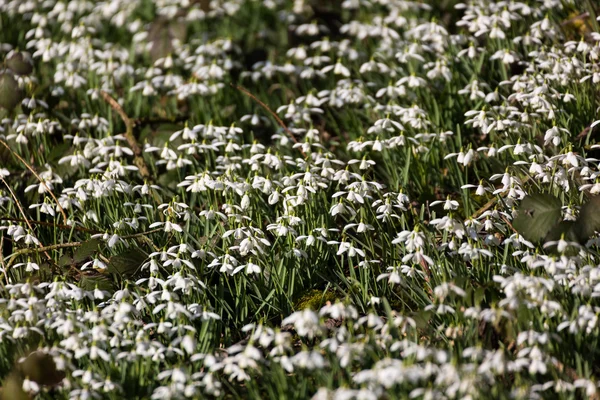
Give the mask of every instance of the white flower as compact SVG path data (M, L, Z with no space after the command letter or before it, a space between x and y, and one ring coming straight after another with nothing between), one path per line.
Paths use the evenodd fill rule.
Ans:
M332 70L335 75L341 75L345 77L349 77L350 76L350 72L348 68L346 68L343 64L342 65L340 60L339 60L335 63L337 64L327 66L322 69L321 70L322 73L327 73Z
M306 336L310 339L319 334L322 330L319 319L318 315L310 309L306 309L301 311L297 311L293 313L282 321L281 325L284 326L292 324L294 328L299 336Z

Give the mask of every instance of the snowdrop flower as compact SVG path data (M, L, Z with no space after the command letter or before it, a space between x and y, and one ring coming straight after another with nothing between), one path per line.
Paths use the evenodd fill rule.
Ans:
M448 197L445 201L439 201L441 200L433 201L430 205L430 206L434 206L440 204L444 204L444 210L455 210L457 209L459 205L458 201L454 200L452 200Z
M350 76L350 72L348 68L344 66L341 62L342 61L338 59L338 60L334 65L330 65L325 67L320 71L323 73L327 73L331 71L333 71L334 75L340 75L344 77L348 77Z
M465 154L462 150L458 153L451 153L445 156L444 159L448 159L450 158L457 157L457 162L466 166L470 165L470 164L474 158L475 154L473 150L474 149L469 149Z
M304 309L306 310L298 311L293 313L282 321L281 325L284 326L292 324L298 335L303 336L307 336L310 340L322 331L318 315L310 309Z
M179 224L168 221L164 221L166 222L157 222L150 224L149 228L153 229L154 228L161 226L163 226L164 231L167 232L175 231L176 232L182 232L183 230Z
M38 264L34 262L32 262L29 258L27 262L28 263L17 263L13 265L13 268L18 268L22 266L25 266L25 271L27 272L31 272L38 271L40 268Z

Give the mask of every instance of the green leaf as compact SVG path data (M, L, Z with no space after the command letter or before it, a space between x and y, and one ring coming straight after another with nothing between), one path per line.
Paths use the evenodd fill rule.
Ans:
M176 40L180 41L181 43L185 42L187 30L187 26L185 21L170 21L164 18L158 18L151 25L148 34L148 41L152 44L150 50L150 55L153 62L161 58L168 56L173 50L173 41Z
M60 143L52 145L49 149L49 153L47 157L47 161L57 161L61 158L69 154L69 150L72 146L70 142L66 141Z
M577 223L573 221L561 221L554 227L551 230L544 240L545 244L552 241L556 242L562 239L566 240L568 242L579 242L577 234ZM558 252L557 244L545 248L552 254L562 254L570 256L575 256L579 250L578 246L569 246L561 252Z
M23 98L22 92L18 85L18 84L12 73L6 72L0 74L0 106L8 110L12 110L15 106L19 104Z
M575 231L579 242L584 243L593 235L595 231L600 231L600 196L593 196L589 202L582 206L577 221Z
M93 255L97 250L98 252L99 247L103 242L98 239L90 239L82 244L73 254L73 261L76 263L80 263L86 260Z
M484 286L477 288L474 293L474 301L473 305L477 307L478 306L482 306L486 298L486 290Z
M533 194L524 198L519 207L517 216L513 221L513 227L526 239L532 242L540 243L561 220L562 213L561 210L561 201L557 198L548 194Z
M92 239L82 243L74 252L72 256L68 254L63 255L59 260L59 265L61 266L76 265L81 264L94 254L102 243L102 241L96 239Z
M97 288L101 290L112 292L115 288L113 282L108 277L101 275L82 275L79 281L79 288L89 291L95 290Z
M431 311L419 311L411 314L411 316L415 322L417 327L417 328L426 330L430 328L431 328L431 318L433 314Z
M552 228L548 234L544 239L544 242L555 241L562 239L572 242L579 242L576 230L577 226L576 222L572 221L561 221Z
M110 258L108 266L108 271L111 273L116 274L122 277L130 277L136 274L136 273L147 258L146 254L140 250L135 248L131 248L117 255Z
M23 378L17 372L13 372L4 380L2 388L1 397L2 400L30 400L29 396L24 392L22 388L23 382Z
M57 370L56 365L52 356L42 352L37 351L31 353L19 366L21 371L24 376L40 385L46 385L50 386L57 385L65 378L65 372Z
M7 57L6 62L6 66L16 74L21 75L30 75L33 71L33 61L30 54L26 52L19 52L11 51Z

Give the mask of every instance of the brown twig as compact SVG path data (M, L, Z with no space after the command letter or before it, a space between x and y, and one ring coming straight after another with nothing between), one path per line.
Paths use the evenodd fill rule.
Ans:
M7 285L9 283L8 276L8 269L4 261L4 256L2 250L4 247L4 240L5 236L1 235L3 236L0 236L0 265L4 271L3 272L4 279ZM2 286L4 287L4 283Z
M584 20L588 18L590 16L588 12L584 12L571 18L560 23L561 26L564 26L574 22L578 20Z
M152 125L166 123L178 123L186 121L189 119L189 115L180 115L182 116L177 116L173 118L149 118L151 117L145 118L140 118L133 120L134 124L134 127L138 128L144 126L148 125Z
M32 253L36 252L44 252L48 255L47 251L58 250L56 249L75 247L81 246L83 242L71 242L67 243L61 243L47 246L43 246L39 248L32 248L34 249L29 248L21 249L13 253L10 258L8 264L8 268L12 265L15 259L20 255Z
M142 149L138 143L133 132L135 122L129 118L123 109L113 97L102 89L100 92L101 97L108 103L111 108L117 112L123 121L126 127L125 137L130 147L134 154L134 163L138 168L141 175L145 180L151 180L151 175L147 166L143 158L143 154Z
M12 254L7 267L10 267L17 256L30 253L45 252L60 249L67 248L78 247L84 244L85 242L76 241L76 242L61 243L47 246L42 246L38 248L26 248L18 250ZM141 237L145 237L145 235L157 232L163 230L160 228L121 237L124 239L128 239Z
M104 232L93 229L77 226L66 225L43 221L27 220L31 223L35 225L49 226L61 229L69 230L73 229L73 230L91 233L102 233ZM28 222L24 219L7 217L0 217L0 220L15 222Z
M122 237L123 239L127 239L141 237L150 234L158 232L164 230L161 228L157 228L151 230L134 234L123 236Z
M479 209L473 214L472 214L471 218L475 219L477 218L496 204L498 200L497 197L495 197L489 201L483 206Z
M472 214L470 218L475 219L482 215L484 212L488 210L493 206L500 200L500 196L496 196L485 204L473 214ZM528 175L520 184L521 185L525 184L527 182L532 178Z
M250 92L246 89L240 86L231 83L231 86L240 91L252 99L260 105L273 116L279 125L283 128L290 138L295 144L298 144L298 141L290 130L276 113L270 109L270 107L263 102ZM307 156L300 147L300 151L305 158Z
M513 232L518 234L518 231L514 228L512 224L505 216L501 216L501 218L510 228Z
M64 210L60 204L58 200L45 182L27 162L18 154L13 150L10 147L7 143L0 139L0 143L5 147L17 158L24 164L41 183L56 203L58 208L61 213L63 217L64 222L65 226L68 222L68 218Z

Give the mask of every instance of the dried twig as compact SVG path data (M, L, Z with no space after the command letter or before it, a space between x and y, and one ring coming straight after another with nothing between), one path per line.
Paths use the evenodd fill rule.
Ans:
M572 23L578 20L583 20L588 19L590 15L589 14L588 12L584 12L564 21L559 24L562 26L564 26Z
M508 226L513 232L518 234L518 231L514 228L512 224L505 216L501 216L501 218Z
M138 129L143 126L160 124L167 123L174 123L172 124L183 122L189 120L189 115L182 115L172 118L160 118L162 117L156 118L140 118L133 120L134 126Z
M483 213L491 208L499 201L500 197L496 196L485 204L473 214L472 214L470 218L475 219L482 215ZM527 182L532 178L528 175L520 184L521 185L525 184Z
M482 215L485 211L489 210L492 207L497 203L498 199L499 198L495 197L489 201L483 206L479 209L473 214L472 214L471 218L475 219Z
M38 248L27 248L21 249L11 254L8 264L8 267L10 267L17 256L32 253L44 252L66 248L78 247L84 244L86 242L76 241L77 242L60 243L52 245L46 246L42 246ZM145 235L158 232L163 230L160 228L121 237L127 239L142 237L146 237Z
M0 139L0 143L5 147L17 158L25 165L40 182L53 199L57 205L57 206L63 217L64 222L65 226L68 222L68 218L64 210L55 196L51 190L45 182L37 173L21 156L11 149L11 148L7 143Z
M75 247L81 246L83 242L70 242L68 243L62 243L46 246L42 246L38 248L27 248L21 249L13 253L10 258L8 262L8 266L7 268L11 266L18 256L26 254L41 252L48 254L47 251L58 250L56 249Z
M4 256L2 250L4 247L4 240L5 236L1 235L3 236L0 236L0 266L2 266L4 279L7 285L9 283L8 276L8 269L4 261ZM1 285L4 287L4 284Z
M73 230L91 233L103 233L103 231L99 231L94 229L77 226L66 225L43 221L31 220L27 220L18 218L4 217L0 217L0 220L15 222L28 222L34 225L50 226L56 228L68 230Z
M123 121L126 127L125 137L130 147L134 154L134 163L137 167L142 177L146 180L151 180L151 175L147 166L143 158L143 152L134 135L133 131L135 124L133 120L129 118L123 109L113 97L102 89L100 92L101 97L109 104L111 108L117 112Z

